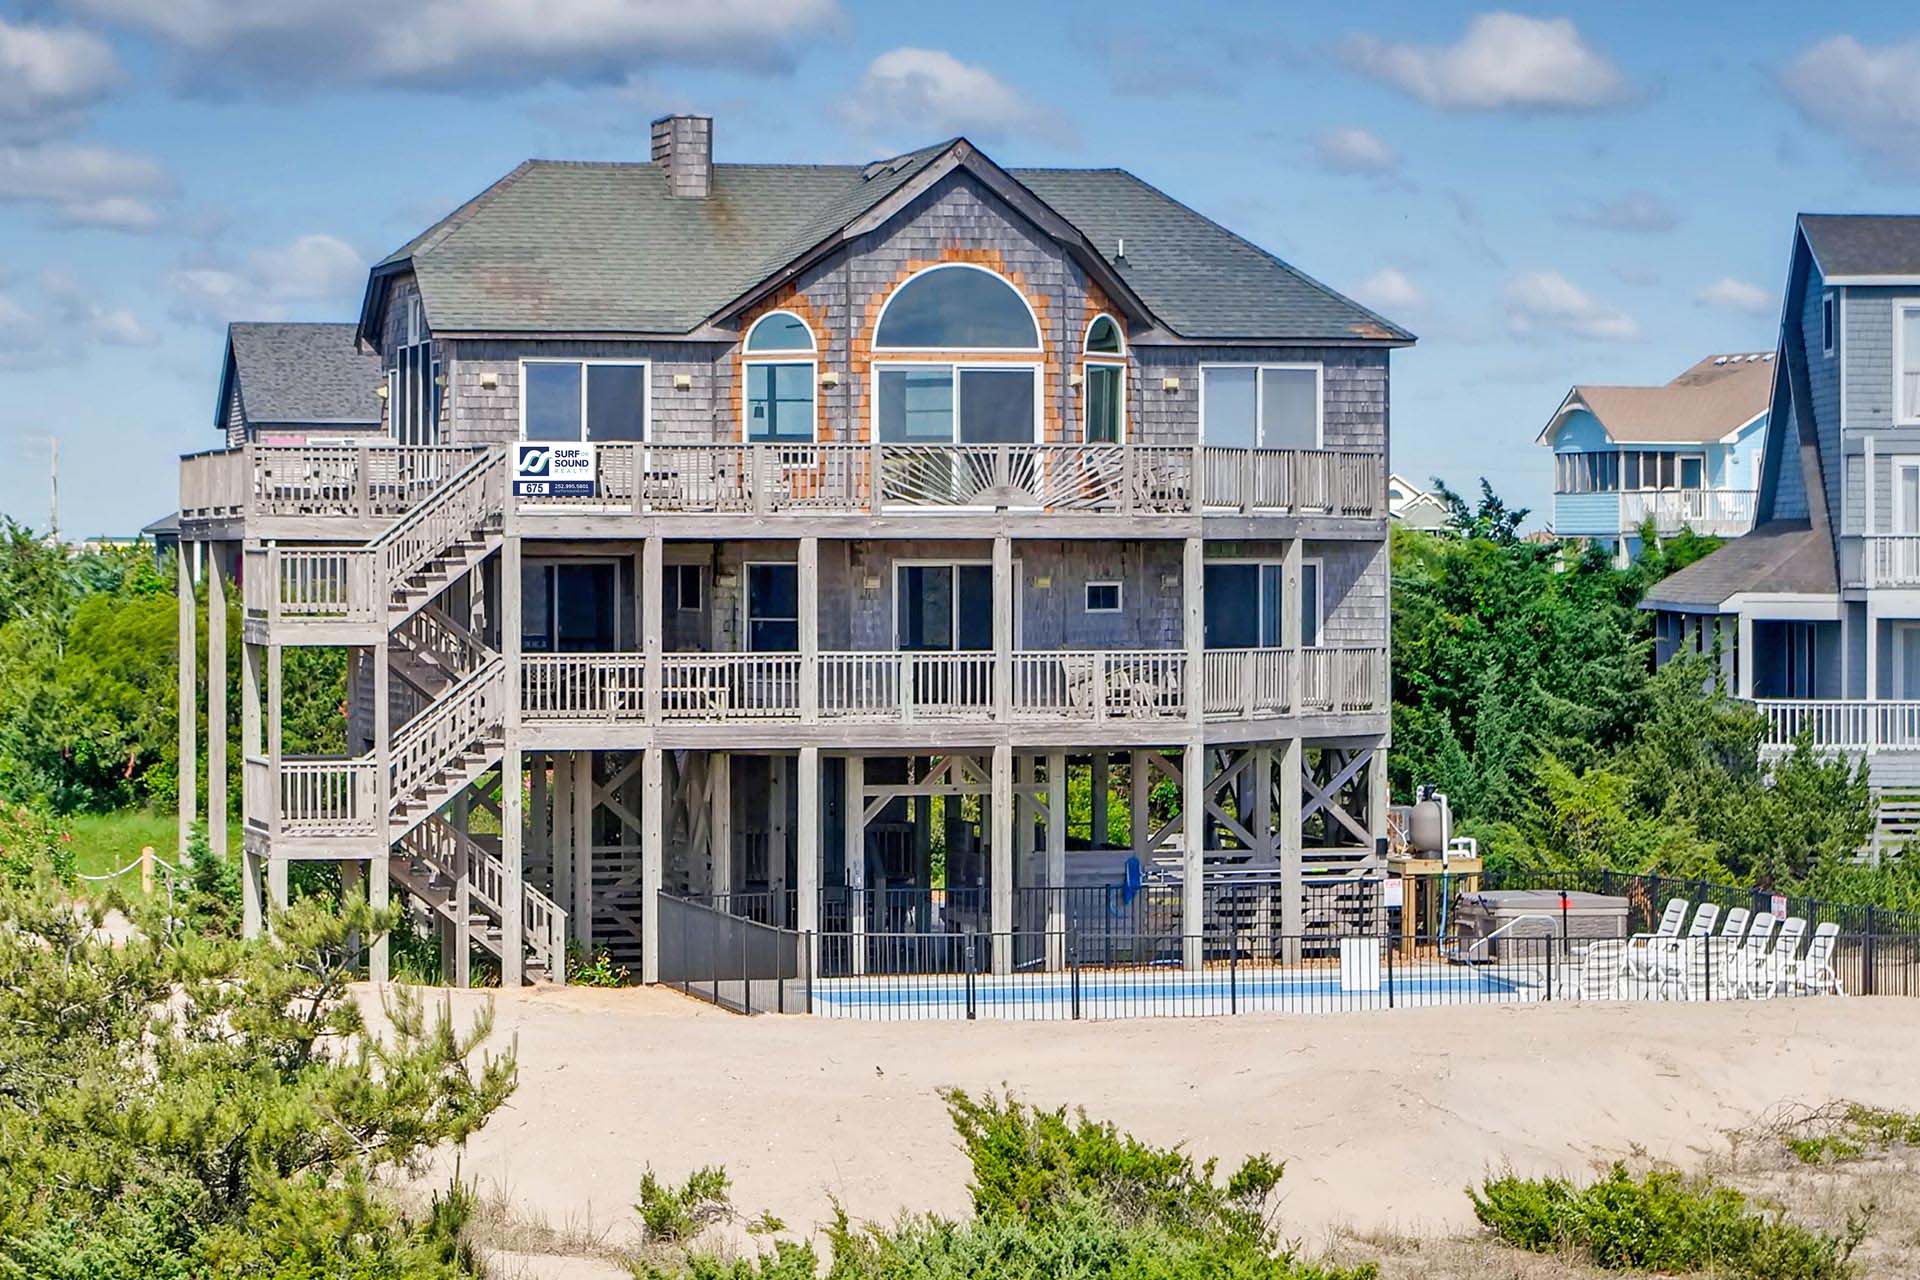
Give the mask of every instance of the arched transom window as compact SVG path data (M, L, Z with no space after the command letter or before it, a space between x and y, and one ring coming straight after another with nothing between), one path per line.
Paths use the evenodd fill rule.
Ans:
M1119 324L1110 314L1099 314L1089 323L1084 342L1081 403L1084 441L1090 444L1121 444L1125 438L1125 399L1126 369L1124 336Z
M878 322L875 344L878 349L932 351L1039 351L1038 323L1025 300L1009 282L991 271L967 264L948 264L924 270L903 283L889 299Z
M743 408L747 441L781 443L812 442L815 438L815 340L809 327L802 317L787 311L774 311L760 318L750 328L744 346L745 351Z
M875 326L875 353L952 353L952 360L875 360L874 416L878 438L885 442L985 444L1037 442L1039 435L1041 352L1039 323L1024 297L1006 280L987 269L967 264L945 264L922 271L899 286L885 304ZM977 358L996 353L1031 353L1033 361Z

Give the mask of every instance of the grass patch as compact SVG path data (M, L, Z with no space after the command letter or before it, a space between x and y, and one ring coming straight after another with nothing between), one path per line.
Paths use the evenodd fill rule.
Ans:
M1873 1107L1855 1102L1813 1112L1792 1125L1783 1136L1784 1146L1798 1158L1807 1164L1834 1164L1902 1146L1920 1146L1920 1113Z
M1510 1174L1488 1180L1468 1193L1479 1221L1501 1241L1533 1252L1579 1255L1604 1270L1705 1271L1757 1280L1845 1280L1855 1273L1849 1259L1866 1235L1871 1208L1850 1216L1846 1229L1838 1234L1808 1230L1776 1213L1756 1211L1741 1192L1707 1178L1656 1169L1637 1179L1617 1162L1603 1178L1583 1188L1558 1178L1525 1179Z
M101 813L82 813L65 820L70 826L77 873L92 876L116 871L138 860L142 846L151 845L159 858L177 865L178 821L176 814L143 809L132 809ZM137 870L120 877L115 886L128 895L138 895L140 884ZM229 850L238 851L243 835L237 822L229 827Z

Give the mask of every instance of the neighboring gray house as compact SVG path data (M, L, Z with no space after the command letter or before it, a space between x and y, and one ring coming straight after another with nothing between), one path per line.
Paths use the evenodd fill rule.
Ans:
M344 376L344 392L386 378L385 439L362 449L288 447L185 459L182 535L244 559L247 923L258 928L261 887L283 896L289 859L331 858L383 900L391 879L442 918L446 972L463 982L476 949L497 957L509 985L536 971L556 978L566 938L672 980L685 894L804 935L816 975L960 964L942 940L980 933L981 968L1064 967L1076 930L1154 932L1126 952L1182 961L1327 953L1340 934L1379 931L1386 903L1389 355L1412 335L1120 169L1003 169L962 138L867 165L715 164L708 118L656 121L651 163L526 162L372 269L357 332L378 370ZM286 645L355 649L351 758L294 759L275 741ZM1179 817L1154 821L1148 796L1171 783L1183 796ZM1068 781L1091 797L1091 824L1069 835ZM547 468L573 456L589 468L571 488Z
M384 375L380 356L356 342L356 326L349 323L236 322L229 325L214 423L231 447L250 442L315 443L382 431L383 424L382 395Z
M1690 649L1714 655L1742 695L1756 700L1771 722L1770 746L1782 748L1804 733L1820 744L1865 754L1882 800L1882 834L1911 835L1920 793L1920 215L1801 215L1796 223L1773 378L1769 430L1761 473L1755 531L1654 587L1643 606L1658 611L1659 657Z

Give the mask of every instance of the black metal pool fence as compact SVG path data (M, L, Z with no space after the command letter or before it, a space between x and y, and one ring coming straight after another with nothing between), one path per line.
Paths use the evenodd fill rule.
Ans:
M1833 923L1844 935L1920 935L1920 911L1908 911L1777 892L1771 888L1741 887L1701 879L1600 869L1542 872L1512 871L1484 877L1483 884L1490 889L1532 889L1589 891L1627 899L1629 910L1629 932L1651 931L1669 901L1679 898L1694 908L1710 902L1722 911L1744 907L1754 915L1773 914L1781 918L1797 917L1808 921L1809 932L1818 924Z
M1219 929L1204 935L1049 932L796 931L724 911L715 905L661 894L660 981L735 1011L796 1013L875 1020L1057 1020L1351 1011L1578 1000L1722 1001L1822 995L1920 995L1920 930L1899 933L1809 929L1791 953L1745 949L1733 939L1579 939L1558 931L1512 932L1486 943L1382 932L1344 935L1329 949L1326 936Z

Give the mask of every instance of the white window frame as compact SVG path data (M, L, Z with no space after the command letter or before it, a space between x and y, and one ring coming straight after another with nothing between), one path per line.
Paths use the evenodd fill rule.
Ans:
M875 353L982 353L997 352L1043 354L1045 349L1045 331L1032 304L1023 291L1004 275L980 264L965 262L938 262L917 270L896 285L883 303L872 329L870 350ZM929 273L956 268L978 271L997 279L1017 297L1025 308L1033 325L1035 336L1035 345L1010 347L929 347L885 346L880 343L879 332L894 300L913 282Z
M788 309L777 309L756 317L742 338L741 408L740 439L743 443L765 443L775 447L817 443L819 426L818 377L818 340L806 318ZM807 367L810 392L809 430L805 439L785 438L777 440L753 441L751 435L750 370L755 366L772 366L777 365L803 365ZM805 349L753 351L750 345L753 332L765 322L780 316L790 317L802 326L808 337L808 345Z
M1094 367L1118 369L1118 439L1112 443L1122 445L1127 443L1130 435L1128 417L1129 350L1123 326L1118 317L1109 312L1098 312L1090 318L1083 333L1081 352L1080 425L1080 443L1090 443L1089 401L1086 384ZM1095 353L1087 349L1092 329L1102 318L1111 322L1119 339L1120 349L1118 353Z
M899 630L900 570L911 567L947 567L956 570L962 566L992 566L992 559L964 558L897 558L892 560L888 595L890 635L890 651L901 652ZM1015 558L1011 564L1010 582L1014 599L1013 648L1016 652L1022 649L1024 580L1022 559ZM991 652L991 650L966 650L949 649L945 651L932 650L926 652ZM957 619L949 631L957 637Z
M1889 457L1890 503L1893 526L1890 533L1920 533L1920 511L1910 511L1906 509L1905 490L1899 480L1903 469L1920 470L1920 455L1902 454ZM1874 478L1869 477L1870 484Z
M788 356L818 355L818 341L807 319L791 309L777 308L755 318L742 336L741 349L743 354L770 359L778 359ZM753 333L766 322L783 315L798 322L808 335L808 345L804 348L782 350L770 349L755 351L751 345Z
M1205 439L1207 371L1211 369L1251 369L1255 371L1256 448L1269 448L1264 442L1266 431L1264 396L1264 380L1259 374L1266 370L1312 370L1315 375L1315 412L1314 449L1324 449L1324 363L1272 361L1244 362L1216 362L1202 362L1198 367L1199 387L1197 397L1199 434L1202 445L1210 443Z
M798 592L798 562L793 560L754 560L742 562L740 582L741 651L751 653L798 653L804 650L803 638L799 633L801 623ZM792 650L767 651L754 649L752 644L754 616L751 605L751 574L756 567L782 567L792 569L795 574L796 586L795 615L792 619L796 630L796 648ZM776 621L789 621L783 617L767 617L759 620Z
M1920 677L1920 672L1914 673L1907 672L1902 632L1920 628L1920 622L1908 621L1892 621L1891 626L1891 643L1894 674L1894 699L1906 700L1920 696L1920 690L1912 690L1908 682L1911 677ZM1815 652L1815 664L1817 667L1817 631L1812 640Z
M962 414L960 372L965 371L989 371L1030 370L1034 378L1034 421L1030 443L1039 444L1043 438L1045 388L1044 361L974 361L955 359L914 361L876 360L871 364L872 391L869 396L870 440L879 441L881 437L879 384L882 371L893 369L948 369L953 379L952 437L943 443L958 446ZM926 441L917 443L937 444L944 442Z
M637 367L642 370L642 389L643 405L642 438L638 441L607 441L597 442L641 445L650 443L653 423L652 360L647 358L585 358L555 356L551 357L522 357L518 362L519 385L518 430L520 440L526 440L527 383L526 370L529 365L573 364L581 366L580 391L580 436L573 443L590 443L586 434L588 427L588 406L587 393L589 381L585 369L590 366L610 366Z
M1084 585L1083 594L1083 611L1088 614L1121 614L1125 612L1125 595L1123 582L1118 579L1088 580ZM1115 604L1111 607L1097 607L1092 603L1091 594L1095 588L1111 587L1115 594Z
M1834 290L1825 290L1822 295L1821 312L1822 334L1822 348L1824 356L1831 357L1835 354L1838 344L1838 309Z
M1314 568L1314 595L1317 632L1324 635L1326 621L1325 606L1325 577L1324 556L1302 556L1301 563L1303 578L1306 567L1310 565ZM1284 559L1270 556L1240 556L1236 557L1206 557L1203 562L1203 585L1205 568L1216 565L1252 564L1262 569L1269 566L1280 567L1284 593ZM1257 619L1264 616L1264 598L1256 601L1255 615ZM1256 574L1257 590L1264 591L1264 573ZM1283 644L1273 646L1259 646L1263 651L1282 650L1287 647ZM1311 646L1302 643L1301 649L1327 647L1319 644Z
M1920 426L1920 396L1916 396L1915 414L1909 415L1903 413L1903 398L1905 377L1908 372L1903 366L1902 324L1905 317L1912 316L1914 324L1920 324L1920 297L1900 297L1892 300L1892 343L1893 393L1892 416L1896 426Z

